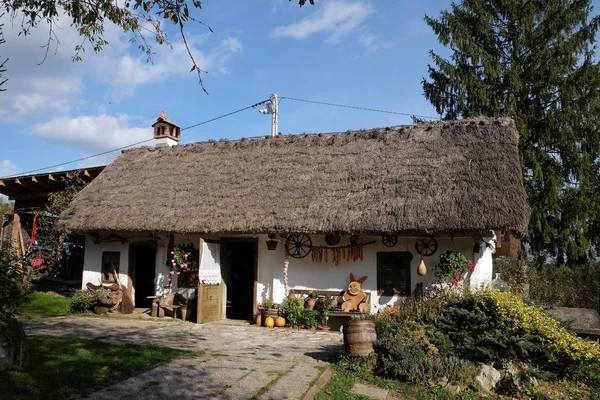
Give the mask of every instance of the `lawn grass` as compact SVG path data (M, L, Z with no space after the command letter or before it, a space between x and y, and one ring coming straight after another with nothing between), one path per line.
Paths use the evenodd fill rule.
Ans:
M159 362L165 362L182 355L192 353L173 349L75 339L28 337L25 346L24 362L22 368L4 373L0 373L0 399L24 400L43 399L47 400L70 399L77 398L141 372L146 368Z
M71 302L71 298L67 297L51 292L47 293L43 292L33 292L28 294L25 301L20 308L20 313L19 318L26 319L66 315L69 314L69 310Z
M341 400L348 399L355 400L368 398L349 393L356 382L378 386L395 393L397 397L407 400L479 400L483 399L492 400L510 400L527 398L538 399L569 399L573 400L594 399L600 399L599 395L594 393L583 384L566 380L554 381L540 381L538 387L530 391L529 395L504 396L492 392L488 393L465 388L458 393L452 393L439 386L431 386L424 384L414 384L373 377L367 377L364 373L356 372L342 372L338 371L321 391L315 396L315 400Z

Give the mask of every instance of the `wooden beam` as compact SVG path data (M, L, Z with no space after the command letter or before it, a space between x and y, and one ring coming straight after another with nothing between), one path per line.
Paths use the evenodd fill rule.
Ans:
M54 188L49 184L40 179L39 179L34 176L31 177L32 182L38 185L43 188L48 189L48 191L56 190L56 188Z
M56 181L55 177L51 174L48 174L48 179L52 181Z
M91 178L91 174L90 173L86 168L83 172L84 176L90 178Z

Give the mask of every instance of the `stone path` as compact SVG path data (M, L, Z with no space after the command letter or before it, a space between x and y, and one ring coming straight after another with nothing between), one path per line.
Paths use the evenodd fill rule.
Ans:
M170 322L90 317L57 317L24 321L26 333L30 335L92 339L130 343L189 350L202 351L201 355L176 360L140 374L91 395L88 399L199 399L247 399L259 394L261 399L301 399L328 366L327 362L335 360L343 350L341 333L337 332L323 332L280 328L270 329L237 323L196 324L174 321Z

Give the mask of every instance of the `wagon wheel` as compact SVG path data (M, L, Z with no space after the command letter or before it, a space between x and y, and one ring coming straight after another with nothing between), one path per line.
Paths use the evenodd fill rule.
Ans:
M424 236L416 240L415 247L418 253L424 256L430 256L434 254L437 250L438 246L437 241L433 236Z
M305 257L312 252L312 242L309 236L304 234L292 234L287 237L285 247L286 253L290 256L294 258L300 259Z
M382 241L385 247L393 247L397 244L398 240L398 237L394 235L388 234L382 236Z

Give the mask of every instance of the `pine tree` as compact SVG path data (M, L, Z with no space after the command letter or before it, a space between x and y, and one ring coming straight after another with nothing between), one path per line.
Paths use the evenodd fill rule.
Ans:
M600 242L600 66L595 60L595 37L600 21L598 16L592 16L591 0L465 0L458 4L454 3L436 19L426 16L425 21L432 29L441 43L452 51L450 58L446 59L430 51L434 66L429 65L429 78L422 81L425 96L446 120L482 115L513 117L520 134L519 146L523 175L532 211L528 239L532 251L539 256L554 255L559 262L576 262L585 258Z

